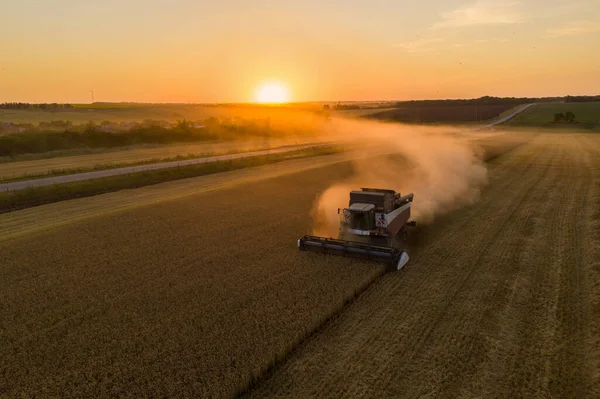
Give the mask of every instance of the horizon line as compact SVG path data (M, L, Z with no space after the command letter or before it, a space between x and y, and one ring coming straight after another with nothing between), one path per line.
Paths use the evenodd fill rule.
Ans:
M505 96L494 96L486 95L478 97L462 98L411 99L407 100L396 99L392 100L324 100L294 101L278 103L262 103L250 101L228 102L163 102L141 101L106 101L84 102L38 102L16 101L3 101L0 104L21 103L30 104L63 104L80 105L123 104L158 105L196 105L205 106L236 105L274 107L290 105L315 104L331 104L350 103L377 104L411 102L440 101L475 100L486 98L507 99L546 99L576 97L600 97L600 94L570 94L566 95L542 96L525 97Z

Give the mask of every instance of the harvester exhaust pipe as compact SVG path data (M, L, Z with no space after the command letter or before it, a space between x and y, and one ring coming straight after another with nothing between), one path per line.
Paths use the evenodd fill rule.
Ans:
M414 196L415 195L411 193L404 196L395 198L395 202L400 205L402 205L409 202L413 202Z

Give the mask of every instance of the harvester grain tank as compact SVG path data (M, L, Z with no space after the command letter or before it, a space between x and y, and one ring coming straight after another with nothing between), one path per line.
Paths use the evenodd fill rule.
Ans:
M411 207L414 197L412 193L403 196L393 190L369 188L350 191L349 207L337 210L340 217L339 238L329 238L307 235L298 240L298 247L302 250L308 250L339 255L364 258L369 260L382 261L386 263L395 270L400 270L409 260L408 254L403 250L403 242L407 232L406 228L416 226L416 222L410 221Z

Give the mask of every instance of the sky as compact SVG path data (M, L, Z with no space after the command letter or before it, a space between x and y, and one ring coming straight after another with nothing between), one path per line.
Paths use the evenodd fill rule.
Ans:
M0 3L0 101L85 103L91 101L91 89L96 101L183 102L252 102L262 82L277 81L288 87L291 101L407 100L412 99L469 98L484 96L547 96L600 94L600 0L424 0L420 1L388 0L276 0L103 0L21 0Z

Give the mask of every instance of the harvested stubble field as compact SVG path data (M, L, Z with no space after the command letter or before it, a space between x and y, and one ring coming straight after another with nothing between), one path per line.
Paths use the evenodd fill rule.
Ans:
M490 165L490 182L478 203L453 212L420 229L411 244L411 263L400 273L381 275L382 268L368 263L296 252L296 238L310 229L309 211L316 194L351 173L341 154L228 173L76 200L0 215L0 342L0 396L172 396L223 397L245 390L255 377L262 377L250 395L302 397L311 396L549 396L598 397L599 305L600 139L590 135L538 135L528 143L494 159ZM367 291L340 313L346 302L367 286ZM267 380L264 372L277 362ZM51 215L66 213L64 220Z
M600 136L543 134L533 138L531 142L495 159L490 167L490 184L477 204L461 209L420 230L412 243L411 262L402 273L385 275L330 323L292 355L251 393L251 397L357 397L561 397L600 398Z

